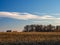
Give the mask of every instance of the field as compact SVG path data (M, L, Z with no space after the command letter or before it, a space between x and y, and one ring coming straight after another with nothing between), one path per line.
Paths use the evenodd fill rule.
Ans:
M0 43L14 43L17 42L15 43L24 42L56 42L60 41L60 32L0 32Z
M22 41L23 43L23 41L27 42L28 40L28 42L33 41L40 41L38 42L43 41L56 41L60 40L60 32L1 32L0 35L0 42L15 42L20 41L18 42Z

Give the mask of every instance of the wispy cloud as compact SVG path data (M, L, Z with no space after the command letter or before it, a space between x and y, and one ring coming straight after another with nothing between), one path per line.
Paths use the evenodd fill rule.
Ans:
M47 15L46 14L44 15L36 15L28 13L15 12L0 12L0 19L2 19L2 17L10 18L20 20L30 20L31 18L32 22L32 23L36 23L39 24L37 23L41 24L39 23L44 24L51 24L56 25L60 25L60 16L59 18L60 14L58 17L51 15L53 14L49 15L51 14ZM57 14L56 13L56 15L57 15Z
M35 19L39 17L40 16L30 14L28 13L24 13L12 12L0 12L0 17L5 17L17 19L27 20L30 19Z
M15 19L19 19L22 20L20 19L24 20L35 19L42 19L53 20L60 19L60 18L57 18L49 15L45 15L41 16L28 13L24 13L14 12L0 12L0 17L6 17Z

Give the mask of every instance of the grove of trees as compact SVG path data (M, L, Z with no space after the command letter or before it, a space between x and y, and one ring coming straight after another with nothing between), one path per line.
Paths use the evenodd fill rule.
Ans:
M48 25L26 25L24 28L23 32L51 32L60 31L60 26L54 26L50 24Z

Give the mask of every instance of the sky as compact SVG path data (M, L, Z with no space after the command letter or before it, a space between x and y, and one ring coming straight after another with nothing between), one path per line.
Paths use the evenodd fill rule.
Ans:
M23 30L25 25L37 24L41 25L40 24L46 25L50 24L55 25L60 25L60 0L0 0L0 32L3 32L7 30L11 30L16 31L14 30L21 31Z

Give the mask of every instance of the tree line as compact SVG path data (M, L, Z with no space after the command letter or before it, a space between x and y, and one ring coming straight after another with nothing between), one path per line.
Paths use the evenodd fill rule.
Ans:
M23 32L51 32L60 31L60 26L54 26L50 24L48 25L35 25L31 24L33 25L28 25L24 26L24 28Z

